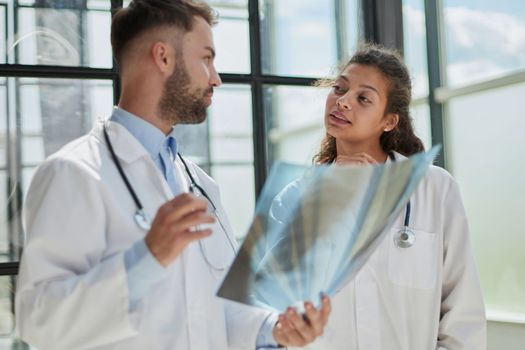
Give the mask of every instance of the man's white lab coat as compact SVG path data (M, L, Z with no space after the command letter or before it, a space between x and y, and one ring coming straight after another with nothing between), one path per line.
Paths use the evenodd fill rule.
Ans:
M134 222L135 204L116 168L103 137L102 121L87 135L67 145L38 168L29 189L24 214L24 221L27 237L21 264L16 296L16 313L17 327L22 339L42 350L104 349L209 350L242 349L254 349L258 332L268 313L220 299L214 295L224 273L210 268L203 258L198 242L193 242L169 267L169 276L153 286L134 309L130 310L128 284L124 261L124 251L147 234ZM174 197L162 174L141 144L119 124L107 122L109 136L122 167L144 207L149 218L154 219L158 207ZM227 233L218 224L206 245L210 254L222 254L222 258L229 263L235 255L226 235L233 241L231 229L220 201L219 191L214 181L195 165L189 164L199 184L205 189L218 209L218 213ZM179 187L185 191L189 188L187 176L177 160Z

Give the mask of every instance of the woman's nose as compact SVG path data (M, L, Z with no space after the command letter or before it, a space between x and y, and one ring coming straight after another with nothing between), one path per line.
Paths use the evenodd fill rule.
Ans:
M345 98L346 94L345 96L341 96L336 102L337 107L342 110L352 110L352 108L350 104L348 102L348 98Z

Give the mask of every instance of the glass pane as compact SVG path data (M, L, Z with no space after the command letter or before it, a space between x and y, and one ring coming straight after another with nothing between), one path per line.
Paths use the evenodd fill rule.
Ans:
M221 199L230 220L236 239L241 240L247 232L249 224L254 214L255 201L254 174L254 169L252 164L247 165L213 166L211 170L214 178L220 186L221 192Z
M236 8L236 9L240 8L244 8L246 9L248 5L248 0L204 0L212 6L215 7Z
M0 255L17 261L18 250L21 246L20 211L20 203L17 203L18 198L24 198L35 168L48 156L56 151L66 143L84 134L90 130L95 119L94 114L107 117L111 114L113 100L112 80L80 80L60 79L10 78L6 80L0 80L0 118L0 196ZM8 159L6 147L10 143L12 156ZM9 210L14 214L8 215Z
M432 145L431 131L430 110L428 104L420 104L422 105L412 106L410 111L413 119L413 125L415 133L423 142L426 150L430 149Z
M110 1L104 0L87 0L87 8L90 9L103 9L107 10L110 9L111 4Z
M0 169L6 167L7 155L7 113L8 109L7 104L7 82L6 78L0 78Z
M8 220L7 222L8 212L9 208L8 207L10 199L10 194L12 193L8 187L7 176L7 172L4 170L0 170L0 235L0 256L2 257L0 260L1 262L10 260L7 256L9 239L8 234Z
M250 87L245 85L225 85L219 89L210 110L209 122L210 126L211 157L213 166L211 170L212 175L220 186L222 200L231 222L235 234L238 239L242 238L247 231L249 223L253 215L255 198L253 156L253 144L251 91Z
M263 72L268 74L321 77L329 75L331 69L338 61L337 50L334 1L304 0L259 0L259 6L261 13L261 28L263 56Z
M35 349L28 346L17 338L13 331L14 331L14 316L12 311L14 306L14 296L16 281L16 277L12 276L0 276L0 349L4 350L13 349L17 349L21 350L28 349Z
M217 56L215 62L217 70L222 73L250 73L250 57L249 28L247 2L246 0L237 1L219 0L206 0L219 14L219 21L217 25L213 27L214 36L214 40L217 52Z
M22 138L22 161L24 165L33 164L38 164L45 159L45 151L44 138L41 136L27 136Z
M7 41L7 37L6 26L8 22L7 15L8 12L6 4L0 3L0 64L4 64L7 62L6 47Z
M268 151L270 164L277 160L301 164L312 164L312 158L317 152L321 141L324 135L324 111L325 101L328 90L322 88L308 87L266 86L264 90L265 108L269 129L268 136L269 140Z
M109 13L101 11L87 11L87 26L84 30L87 34L87 38L83 39L84 44L87 40L87 48L83 48L87 54L87 62L85 62L81 65L88 65L92 67L100 67L111 68L113 59L110 39L111 17Z
M214 95L214 100L209 110L210 135L211 149L211 161L216 164L219 163L253 163L253 144L252 119L251 90L249 86L243 85L224 85L218 89Z
M453 86L462 85L500 76L514 70L525 68L525 7L522 0L502 0L498 1L482 0L445 0L443 4L444 9L445 33L445 43L447 58L447 70L448 85Z
M524 209L525 205L525 162L515 155L523 153L523 131L525 127L525 118L523 118L523 101L515 96L525 96L525 85L523 83L469 96L452 99L448 107L450 113L446 120L447 150L446 156L447 162L461 187L470 221L471 230L488 313L515 314L525 315L525 262L523 232L525 225ZM494 101L505 101L505 103L494 103Z
M428 96L428 74L425 19L424 0L403 0L404 54L405 61L411 73L413 84L413 96L416 97Z
M344 19L345 23L343 24L346 28L346 44L347 48L341 53L343 58L349 57L356 48L360 40L362 40L361 35L364 33L361 27L362 23L362 1L358 0L345 0L340 2L345 8L346 17Z
M113 98L112 89L112 82L108 80L84 80L23 78L17 81L17 92L20 97L19 105L13 106L18 112L20 116L21 133L24 140L22 147L26 143L25 139L32 139L32 145L39 142L41 146L39 149L30 148L31 157L36 161L42 160L59 149L64 144L82 135L91 129L94 120L103 117L109 117L112 111ZM26 158L22 157L24 166Z
M74 9L83 7L87 7L89 9L101 9L106 10L110 9L111 2L107 0L18 0L18 4L25 6L47 7L58 8L65 8Z
M8 54L10 63L53 65L68 66L84 66L106 68L112 67L112 61L110 41L110 31L111 15L109 10L87 10L85 1L77 1L73 3L68 3L69 7L63 6L63 1L47 1L48 6L44 8L19 7L15 9L17 18L15 31L9 33L9 43Z
M175 137L177 141L178 152L184 157L186 157L201 167L208 173L210 172L210 155L209 132L209 121L207 120L206 122L195 125L186 125L180 124L175 127ZM217 90L214 94L214 101L218 93Z

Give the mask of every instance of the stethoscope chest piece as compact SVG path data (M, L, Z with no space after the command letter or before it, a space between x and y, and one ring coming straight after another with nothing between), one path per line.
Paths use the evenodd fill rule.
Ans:
M134 216L135 221L139 227L143 229L144 230L149 231L151 227L151 225L150 221L148 217L144 211L139 209L140 210L137 210Z
M408 248L414 245L415 241L415 233L411 229L406 226L405 227L396 233L394 237L394 242L397 247L402 248Z

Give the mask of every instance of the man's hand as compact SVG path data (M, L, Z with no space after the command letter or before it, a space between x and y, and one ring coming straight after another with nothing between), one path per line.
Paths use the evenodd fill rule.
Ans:
M331 310L330 300L327 296L323 296L321 308L317 310L309 301L304 303L305 309L305 314L299 315L294 308L288 308L286 312L280 315L278 321L274 327L273 332L273 336L277 343L282 346L297 346L302 347L314 341L317 337L322 335Z
M208 237L212 233L211 229L198 230L198 225L214 223L216 218L211 214L207 213L208 201L188 193L184 193L167 202L160 207L154 219L150 230L145 238L145 242L148 248L155 258L165 267L175 259L183 250L187 245L193 241Z

